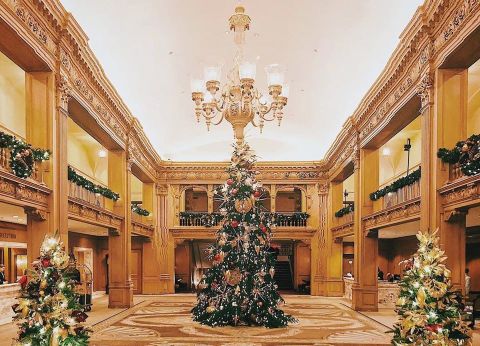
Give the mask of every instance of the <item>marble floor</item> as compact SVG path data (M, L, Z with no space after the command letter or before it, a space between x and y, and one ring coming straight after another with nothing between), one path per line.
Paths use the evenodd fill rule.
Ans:
M266 345L390 345L390 334L386 334L395 320L395 315L391 309L385 309L375 313L358 313L349 308L348 303L342 299L294 295L285 295L286 304L284 310L298 318L299 322L286 328L270 329L259 327L222 327L212 328L192 322L190 312L195 300L192 293L160 296L134 296L134 307L127 309L107 309L108 300L106 295L97 295L94 300L94 308L89 314L88 323L93 327L94 333L90 345L103 346L115 345L119 346L196 345L247 345L251 346ZM0 345L9 345L16 332L16 326L11 323L0 327ZM480 334L475 333L474 345L480 345Z

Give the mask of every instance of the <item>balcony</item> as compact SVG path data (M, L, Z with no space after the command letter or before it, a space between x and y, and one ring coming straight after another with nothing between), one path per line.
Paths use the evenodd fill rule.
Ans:
M197 212L181 212L179 216L179 226L196 227L212 227L219 226L221 221L224 217L219 213Z
M83 187L78 185L70 180L69 183L69 197L76 198L100 208L105 209L105 197L97 193L92 192Z
M152 238L154 233L154 230L152 216L148 216L140 215L132 210L131 214L132 232L132 233L150 238Z
M390 192L382 198L382 209L387 209L406 202L421 196L420 195L420 179L412 184L401 188L394 192Z
M14 174L10 166L11 149L7 148L0 148L0 170L12 174ZM33 164L33 171L31 176L26 179L44 185L44 181L42 165L41 160L40 162L34 161Z
M465 174L462 172L461 167L459 163L454 163L456 164L449 164L449 179L448 177L449 182L455 181L464 177L465 177Z
M214 227L219 226L224 217L222 214L218 213L196 212L181 212L179 216L179 225L189 227ZM309 216L307 213L297 212L284 212L280 213L262 213L262 218L267 219L278 227L307 227L307 220Z

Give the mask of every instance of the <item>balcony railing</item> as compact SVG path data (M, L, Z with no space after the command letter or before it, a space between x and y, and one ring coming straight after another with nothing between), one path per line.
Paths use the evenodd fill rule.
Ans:
M152 223L152 216L146 216L140 215L132 211L131 213L132 221L135 222L140 223L144 225L151 225Z
M0 169L6 172L11 173L13 174L12 170L10 166L10 160L11 150L8 148L0 148ZM44 184L43 176L42 163L43 162L38 162L34 161L33 166L33 172L31 176L27 179L32 179L39 183Z
M180 226L209 227L219 226L224 217L225 216L219 213L195 212L181 212L179 216L179 222ZM282 212L280 213L262 213L261 219L268 220L273 223L278 227L307 227L307 220L309 216L307 213L297 212Z
M394 206L411 200L420 196L420 179L412 184L401 188L394 192L390 192L386 194L383 198L382 204L383 209L389 208Z
M101 208L105 208L105 197L97 193L92 192L83 187L78 185L73 182L69 181L69 197L76 198L80 199L86 202Z
M462 171L459 163L454 163L456 164L449 164L449 181L454 181L461 178L465 176L465 175Z
M335 225L340 226L340 225L344 225L350 223L352 223L354 220L354 212L352 211L342 216L338 217L335 218Z
M220 225L220 221L225 217L219 213L197 212L181 212L179 216L180 216L180 226L189 226L208 227L212 227Z

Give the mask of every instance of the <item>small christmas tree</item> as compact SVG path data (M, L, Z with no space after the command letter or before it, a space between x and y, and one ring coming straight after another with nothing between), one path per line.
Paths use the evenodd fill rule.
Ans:
M53 345L70 346L88 345L90 330L82 325L87 317L79 303L79 295L75 293L74 267L69 266L69 257L65 252L57 234L46 236L41 247L39 260L33 263L33 270L28 271L28 282L22 281L22 288L21 295L18 299L19 303L12 307L16 314L14 319L19 321L19 334L14 345L49 346Z
M400 284L400 293L397 305L397 312L401 318L395 326L392 343L397 346L402 345L468 345L470 340L470 331L467 325L461 318L461 305L462 297L460 293L452 291L450 277L451 273L444 264L445 260L444 251L440 250L436 233L420 233L416 236L419 241L419 248L413 259L407 262L406 272Z
M200 291L197 297L198 303L192 310L194 320L210 326L239 325L259 325L271 328L285 326L290 322L295 322L294 318L285 314L277 306L284 302L277 290L277 285L274 280L275 254L270 249L271 229L271 218L261 211L259 200L263 194L261 184L256 181L253 168L256 158L247 144L243 143L235 146L230 166L227 170L230 176L226 183L215 194L222 196L221 210L224 214L223 225L216 235L216 244L208 249L208 255L213 261L213 265L202 278L199 284Z

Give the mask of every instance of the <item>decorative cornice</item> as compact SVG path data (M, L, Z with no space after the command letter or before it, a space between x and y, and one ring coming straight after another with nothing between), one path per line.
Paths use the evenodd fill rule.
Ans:
M69 197L68 200L68 209L69 217L76 220L83 221L88 220L88 221L97 225L109 228L119 229L123 220L123 218L105 209L95 206L77 198Z
M0 170L0 200L7 202L15 202L15 204L22 203L22 205L38 209L42 209L45 210L48 206L48 198L52 190L31 179L24 179L17 177L11 173Z
M393 225L418 219L420 218L420 197L418 197L408 201L380 211L369 215L362 218L364 230L367 231Z
M480 175L475 175L477 176L464 177L452 182L445 185L441 188L438 191L441 197L442 204L445 208L452 209L463 207L468 207L472 205L480 203Z

